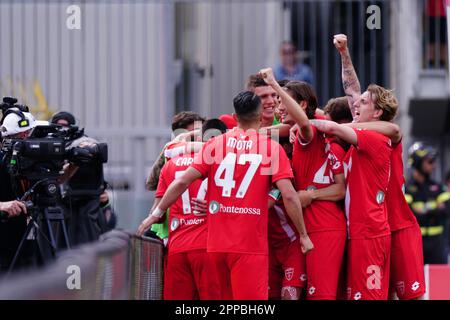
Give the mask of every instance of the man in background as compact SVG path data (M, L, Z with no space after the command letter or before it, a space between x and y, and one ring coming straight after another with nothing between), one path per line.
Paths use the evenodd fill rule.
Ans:
M306 64L299 62L298 51L294 43L287 41L283 41L280 47L280 51L281 63L275 68L274 72L276 80L293 80L304 81L313 86L314 86L314 80L313 73L311 67Z

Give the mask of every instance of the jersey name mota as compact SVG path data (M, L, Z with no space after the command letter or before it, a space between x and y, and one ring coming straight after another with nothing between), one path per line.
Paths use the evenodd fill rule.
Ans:
M227 141L227 147L230 147L234 149L241 150L245 149L246 150L250 150L252 147L252 143L254 143L250 140L246 141L240 140L235 139L237 138L230 137Z

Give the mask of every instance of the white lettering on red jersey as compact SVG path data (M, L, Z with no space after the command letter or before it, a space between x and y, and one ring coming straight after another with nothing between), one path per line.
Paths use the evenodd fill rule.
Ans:
M334 175L343 173L342 160L332 152L330 144L326 140L323 134L318 131L316 127L312 126L313 134L312 140L306 144L301 143L297 138L294 144L293 157L292 162L295 179L296 189L301 190L319 189L328 187L334 183ZM322 201L314 201L308 206L303 211L306 228L308 232L331 231L346 230L346 225L345 216L339 203L334 201Z
M203 180L198 179L192 183L186 191L182 195L169 209L169 241L168 246L169 254L184 252L201 249L206 249L207 226L206 221L207 216L203 214L201 215L193 211L191 207L191 199L194 198L204 199L206 195L207 179ZM182 156L173 158L166 163L161 171L158 186L155 197L160 198L163 196L171 182L183 175L185 171L193 161L195 154L187 154Z

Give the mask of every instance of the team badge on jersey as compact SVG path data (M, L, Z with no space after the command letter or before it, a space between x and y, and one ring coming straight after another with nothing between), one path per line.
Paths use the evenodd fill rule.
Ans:
M397 289L401 295L404 295L405 291L405 286L403 281L399 281L398 283L397 281L396 287L397 285Z
M287 268L285 271L285 276L288 281L292 280L294 272L294 269L292 268Z
M220 204L216 201L211 201L209 205L209 212L212 214L214 214L218 212L220 208Z
M171 231L173 231L177 229L179 227L180 223L179 219L177 218L173 218L171 222Z
M377 195L376 196L376 200L378 204L380 204L384 202L385 196L385 195L383 191L378 191Z

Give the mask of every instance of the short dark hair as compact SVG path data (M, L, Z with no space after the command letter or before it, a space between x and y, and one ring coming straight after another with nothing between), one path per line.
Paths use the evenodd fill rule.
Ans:
M312 87L307 83L303 81L289 81L284 87L291 95L297 103L304 101L306 101L307 105L305 112L309 119L314 119L316 109L318 108L318 100L316 95Z
M340 123L347 123L352 122L353 118L351 112L348 102L347 97L341 97L333 98L329 100L324 108L324 113L329 115L330 119L335 122Z
M202 126L202 133L203 137L202 138L203 142L205 142L214 137L221 134L226 133L227 129L228 129L225 123L219 119L215 118L213 118L205 121Z
M201 116L196 112L188 111L182 111L174 116L172 120L172 131L174 131L178 129L186 129L188 126L197 121L201 121L203 123L205 120L205 118Z
M254 75L250 75L247 81L246 88L247 90L252 91L255 89L253 88L259 87L268 86L268 85L261 76L257 74L252 74Z
M261 99L257 95L250 91L244 91L236 95L233 101L235 112L239 121L242 122L251 122L256 120L260 115L261 103Z

